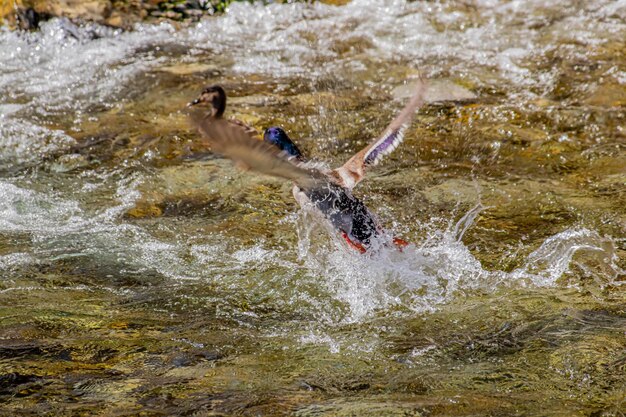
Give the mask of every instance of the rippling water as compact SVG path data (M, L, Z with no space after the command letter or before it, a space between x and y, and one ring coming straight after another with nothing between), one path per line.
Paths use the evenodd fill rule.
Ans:
M3 414L133 413L219 415L623 415L626 405L625 350L626 164L626 1L464 1L420 2L355 0L342 7L321 4L255 5L236 3L224 14L179 29L167 24L137 26L132 33L54 19L32 34L0 31L0 393ZM229 90L229 113L261 129L276 124L284 126L311 157L338 165L375 136L401 107L409 84L420 72L432 80L428 106L420 110L404 144L356 190L393 233L413 242L402 252L386 249L364 256L349 251L307 212L298 211L287 183L237 171L231 164L200 149L185 119L184 106L205 84L220 83Z

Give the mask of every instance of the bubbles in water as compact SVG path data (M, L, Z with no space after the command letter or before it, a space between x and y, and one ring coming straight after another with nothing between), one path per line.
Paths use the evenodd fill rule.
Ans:
M0 270L7 271L13 268L33 263L34 261L33 257L30 254L17 252L6 255L0 256Z

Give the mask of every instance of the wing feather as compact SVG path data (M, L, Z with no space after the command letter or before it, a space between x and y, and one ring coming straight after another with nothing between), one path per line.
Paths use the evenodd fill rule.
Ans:
M212 150L234 161L236 165L242 168L253 170L268 175L291 180L304 188L313 187L325 178L319 170L298 164L296 160L277 148L263 141L257 136L253 136L246 127L228 120L207 116L200 111L190 113L191 123L200 133L206 145L210 146Z
M416 110L423 105L425 92L427 88L427 83L420 79L413 96L394 120L390 123L379 137L352 157L341 167L335 170L342 179L346 187L351 188L363 179L366 168L377 165L384 157L389 154L398 147L404 138L405 131L409 127Z

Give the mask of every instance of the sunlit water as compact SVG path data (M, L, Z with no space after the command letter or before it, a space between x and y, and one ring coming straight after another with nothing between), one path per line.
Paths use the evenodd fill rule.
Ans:
M561 2L485 1L472 2L354 1L345 6L234 4L226 13L177 30L168 24L138 26L132 33L52 19L36 33L0 32L0 376L0 394L8 400L5 413L118 412L333 415L624 415L625 340L626 118L626 1ZM183 107L207 83L221 83L230 91L230 113L259 128L282 124L314 158L340 164L384 128L404 99L405 83L418 77L418 71L431 80L430 103L420 111L404 144L355 191L377 213L390 232L413 242L401 252L385 247L363 256L350 250L310 213L297 209L288 184L237 170L197 146Z

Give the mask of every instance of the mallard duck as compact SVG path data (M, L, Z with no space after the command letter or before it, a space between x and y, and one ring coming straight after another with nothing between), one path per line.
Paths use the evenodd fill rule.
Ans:
M233 160L239 168L252 170L265 174L293 181L293 195L301 207L313 207L327 219L343 238L349 246L363 253L367 252L378 238L387 239L402 249L408 243L398 238L389 239L377 219L362 201L353 196L352 190L364 177L367 170L377 164L400 144L416 110L424 103L425 82L420 80L413 96L394 120L388 125L380 136L338 168L326 169L315 163L306 160L299 148L281 127L266 128L262 139L255 130L237 120L223 118L226 105L226 94L223 88L216 85L205 88L197 99L188 105L206 107L209 111L196 110L190 113L192 124L199 132L203 140L213 151Z

